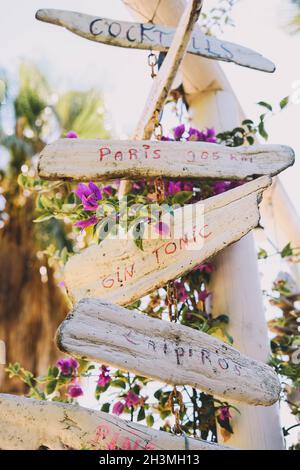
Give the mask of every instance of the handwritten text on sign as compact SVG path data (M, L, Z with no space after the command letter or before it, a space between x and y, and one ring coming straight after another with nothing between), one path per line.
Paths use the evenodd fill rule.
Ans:
M100 181L111 178L150 178L160 176L168 178L204 178L227 179L242 179L255 175L273 175L277 174L294 163L294 151L287 146L271 145L243 146L234 149L226 146L203 142L156 142L127 140L121 141L86 140L82 139L60 139L44 148L40 155L39 164L39 176L48 179L69 179L83 181L92 179Z
M126 22L113 20L101 17L95 17L81 13L76 12L52 9L43 9L38 11L36 15L37 19L64 27L76 34L87 39L97 42L121 47L163 51L167 51L170 47L175 33L175 29L161 25ZM245 47L202 34L200 30L195 28L188 46L188 52L197 55L213 59L233 62L239 65L256 69L268 72L274 72L275 68L274 64L257 52Z
M182 325L148 317L135 311L126 309L100 299L84 299L77 304L69 317L62 323L57 335L57 342L60 349L70 354L94 360L147 377L157 379L164 383L193 386L209 393L258 404L270 404L277 400L280 387L277 374L268 366L248 358L231 347L211 336Z

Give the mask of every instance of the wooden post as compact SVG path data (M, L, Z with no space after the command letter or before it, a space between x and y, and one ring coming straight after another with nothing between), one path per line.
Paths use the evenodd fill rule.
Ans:
M264 201L261 205L261 222L266 231L266 233L278 249L281 250L289 243L298 253L300 250L300 219L287 194L279 178L276 178L273 183L272 187L268 189L265 193ZM288 270L294 279L300 291L300 269L298 263L287 263Z
M231 320L230 332L234 338L237 348L255 358L265 361L269 353L269 343L264 313L255 249L252 235L248 235L244 239L227 249L215 259L217 270L213 280L214 296L214 313L225 313L229 315ZM214 61L209 61L200 57L186 56L183 65L184 88L189 97L194 124L201 128L205 126L215 126L219 131L230 129L240 124L242 116L240 107L228 82L219 65ZM246 449L263 449L274 450L283 448L283 444L278 409L276 405L267 409L244 405L240 407L242 415L236 417L234 424L235 432L229 442L239 448ZM148 21L152 20L158 23L174 26L182 13L185 3L181 0L162 0L157 7L157 0L126 0L125 3L139 20Z
M214 315L228 314L230 318L229 333L233 336L235 347L244 353L258 360L266 362L270 354L268 334L264 310L257 261L257 255L252 234L249 234L242 240L227 248L215 258L214 262L216 269L211 286L213 294L213 301L212 306ZM254 408L247 405L238 406L242 415L235 415L233 423L235 432L227 443L243 449L261 449L274 450L283 448L283 442L277 404L269 408L258 407ZM240 109L235 97L229 90L203 93L190 100L194 124L200 126L215 126L218 131L231 129L240 124L241 116Z

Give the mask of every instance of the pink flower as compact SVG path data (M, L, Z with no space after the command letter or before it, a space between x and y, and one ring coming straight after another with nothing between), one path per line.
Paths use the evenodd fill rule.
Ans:
M192 192L194 188L194 183L189 181L185 181L184 183L183 181L183 191L188 191Z
M103 387L104 387L110 382L111 378L109 374L110 370L106 366L102 365L100 369L101 371L97 383L98 386Z
M119 401L114 404L112 409L112 413L118 416L119 416L123 413L125 406L121 401Z
M176 127L175 127L173 131L175 140L178 141L181 139L185 131L185 125L183 124Z
M170 233L170 229L168 225L165 223L160 221L156 223L154 228L155 228L156 233L157 233L162 236L165 236L169 234Z
M220 420L224 422L225 421L231 419L232 417L230 413L229 407L227 406L225 406L219 409L219 416Z
M72 398L77 398L83 395L84 394L82 389L78 383L74 383L69 386L67 391L68 395Z
M62 375L67 376L72 376L77 370L79 366L79 364L76 359L70 358L66 358L68 359L62 359L58 360L56 364L57 366L60 370Z
M206 289L202 291L199 291L198 294L199 300L201 300L203 302L211 295Z
M89 226L96 225L98 221L98 220L96 216L94 216L90 218L85 220L77 221L74 225L74 226L79 228L82 230L83 230L89 227Z
M206 274L211 274L214 270L213 264L208 262L199 265L194 268L194 271L198 271L208 273Z
M103 191L106 195L111 196L113 193L113 187L109 185L105 187L104 186Z
M188 134L189 134L188 141L197 141L204 140L203 137L203 133L202 133L198 130L194 128L190 128Z
M83 206L84 210L89 211L96 211L98 207L98 201L102 199L102 194L100 188L92 182L91 181L88 185L88 186L82 183L80 183L75 191L75 194L81 199Z
M127 407L136 406L139 404L140 400L139 396L136 394L131 390L130 390L125 398L125 404Z
M166 186L166 195L169 196L173 195L180 191L181 191L181 183L180 181L174 182L176 181L169 181L167 185Z
M188 298L188 294L185 288L184 283L180 282L181 281L177 281L175 282L176 294L177 300L182 303L184 303Z
M144 449L147 450L155 450L155 447L151 444L149 443L145 445Z
M218 181L214 183L213 184L213 191L215 195L221 194L221 193L225 192L230 189L230 187L231 183L227 181Z
M77 138L78 138L78 136L76 132L74 131L70 131L66 134L66 138L72 138L70 139Z

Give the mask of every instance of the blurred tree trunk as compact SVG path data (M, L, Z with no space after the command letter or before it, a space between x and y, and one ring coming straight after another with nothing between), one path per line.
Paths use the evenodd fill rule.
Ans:
M37 256L38 249L35 242L34 226L32 222L34 206L33 198L29 197L23 205L10 204L10 220L6 227L0 231L0 338L5 341L7 352L7 362L20 362L22 366L36 374L45 373L49 365L55 361L59 353L54 342L54 337L56 329L67 313L66 301L61 290L56 284L52 269L48 267L48 282L42 282L40 271L40 267L46 264L46 259L39 260ZM26 393L26 387L19 381L10 380L3 370L0 379L0 392L19 393Z

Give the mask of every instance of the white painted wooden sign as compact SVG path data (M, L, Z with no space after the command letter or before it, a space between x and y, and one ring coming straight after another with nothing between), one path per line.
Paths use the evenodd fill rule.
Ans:
M256 175L275 175L294 164L294 152L290 147L277 145L258 145L233 148L217 144L198 142L128 141L111 141L75 139L60 139L44 148L40 155L38 167L40 177L47 179L65 179L77 181L98 181L116 178L124 178L131 179L160 177L173 178L195 178L242 179Z
M92 245L70 259L65 268L65 280L70 296L76 301L88 297L99 297L118 304L127 305L189 271L227 246L241 238L257 225L259 220L258 199L265 188L269 186L271 181L269 177L262 177L222 194L175 210L173 219L170 215L163 216L162 220L172 228L170 235L159 236L155 231L152 223L145 226L145 236L143 240L143 251L138 248L131 237L120 240L106 239L99 245Z
M175 29L165 26L148 23L144 24L129 22L125 22L69 11L50 9L42 9L37 12L36 16L39 20L61 26L82 37L97 42L121 47L160 51L164 52L168 50L172 42L173 37L175 33ZM275 72L275 65L270 61L257 52L245 47L196 32L194 32L189 43L187 51L190 53L212 59L235 63L239 65L267 72Z
M178 70L184 57L193 29L199 17L202 8L203 0L188 0L186 8L179 23L172 41L171 46L163 63L154 81L142 115L133 138L137 140L146 139L150 139L155 127L155 121L158 121L159 115L166 101Z
M271 367L242 355L239 351L211 336L182 325L152 318L146 315L117 306L100 299L83 299L75 307L73 311L61 325L57 334L57 345L63 352L130 371L137 375L148 377L173 385L188 385L202 390L209 394L250 404L269 406L278 400L280 391L280 383L277 375Z
M77 405L72 405L55 402L41 401L17 396L0 394L0 450L37 450L41 449L60 450L75 450L92 449L107 450L110 446L138 450L183 450L187 448L191 450L234 450L227 447L196 439L177 436L131 422L126 421L110 414L81 407Z

